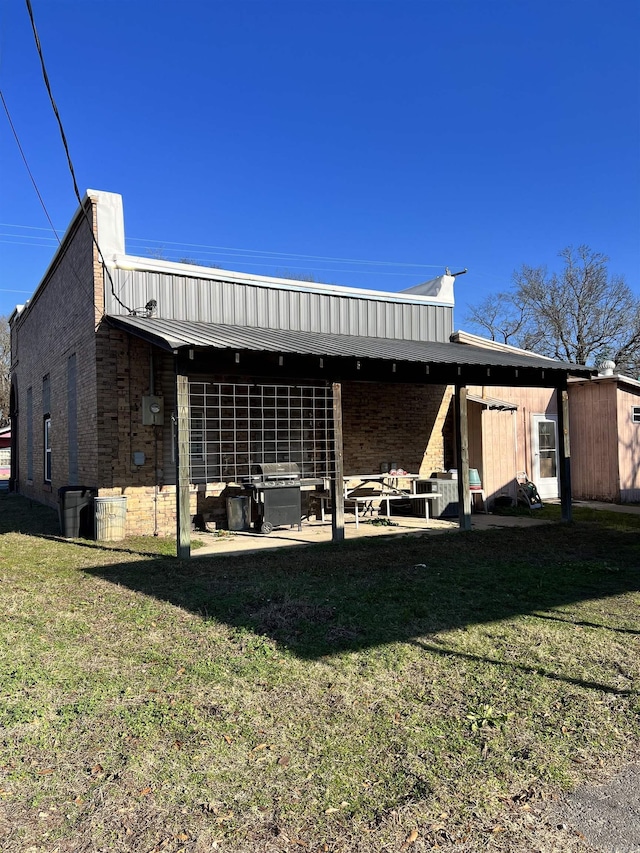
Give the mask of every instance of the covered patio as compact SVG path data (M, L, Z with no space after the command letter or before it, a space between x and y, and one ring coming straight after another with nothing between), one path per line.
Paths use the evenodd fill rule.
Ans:
M396 437L402 435L408 446L422 417L419 396L409 399L411 392L437 393L442 407L448 408L447 393L453 401L453 456L458 473L458 526L466 531L471 528L472 497L469 485L469 446L466 386L527 386L555 388L559 397L560 485L563 520L571 519L570 449L568 440L567 375L588 375L588 369L530 355L457 343L272 329L132 316L108 316L108 325L150 344L156 358L172 364L173 442L175 456L178 557L190 556L191 518L190 487L194 480L194 442L215 432L218 442L231 441L234 453L217 455L216 469L204 474L234 484L258 462L300 461L302 477L327 483L331 501L331 540L337 542L345 539L345 480L364 471L383 458L384 436L367 428L381 401L393 401L391 420ZM194 422L193 387L205 384L218 387L277 387L285 389L314 388L315 407L321 399L321 443L315 434L311 444L291 437L298 427L291 419L291 393L287 394L287 443L271 439L265 417L255 419L256 434L252 434L251 406L241 430L231 408L228 414L234 428L225 439L221 423L211 425L207 407L202 408L202 431ZM408 472L430 476L426 470ZM219 416L223 413L221 401L217 401ZM417 462L428 466L427 456ZM197 447L199 458L207 455Z

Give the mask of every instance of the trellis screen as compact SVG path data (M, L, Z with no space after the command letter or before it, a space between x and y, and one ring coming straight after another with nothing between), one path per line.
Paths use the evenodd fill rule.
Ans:
M190 419L190 478L193 483L233 481L253 473L253 466L260 463L293 461L298 464L302 477L329 477L332 469L333 424L331 387L325 386L235 384L189 382Z

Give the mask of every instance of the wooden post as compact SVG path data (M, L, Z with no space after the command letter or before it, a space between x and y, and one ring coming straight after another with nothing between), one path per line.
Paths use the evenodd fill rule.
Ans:
M342 542L345 538L344 521L344 478L343 455L343 434L341 388L341 383L332 383L334 438L333 454L334 464L334 476L331 481L331 500L333 509L332 516L332 542Z
M467 390L466 386L455 385L455 394L456 447L457 463L459 516L459 525L462 530L471 530L471 497L469 479L468 425L467 398Z
M176 359L176 368L175 381L177 421L176 426L176 507L177 529L177 557L181 559L188 559L190 555L191 518L190 511L189 476L189 415L188 382L187 376L179 373Z
M561 510L562 522L572 522L572 503L570 457L569 418L568 393L565 385L558 387L556 391L558 402L558 419L559 463Z

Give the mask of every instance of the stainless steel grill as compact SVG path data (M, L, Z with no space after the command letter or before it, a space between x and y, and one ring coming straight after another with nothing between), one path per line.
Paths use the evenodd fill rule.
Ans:
M263 463L252 466L254 473L245 480L245 487L251 490L256 507L257 519L255 525L263 534L268 534L278 525L297 525L301 530L301 486L299 466L294 462L289 462Z

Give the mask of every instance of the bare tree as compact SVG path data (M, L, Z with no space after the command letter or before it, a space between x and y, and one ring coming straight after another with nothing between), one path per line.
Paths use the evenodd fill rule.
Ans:
M0 427L9 424L10 386L10 330L7 316L0 316Z
M549 274L546 268L524 265L513 273L512 285L509 291L488 297L479 305L470 307L466 320L494 339L573 363L593 365L604 358L611 358L618 366L619 370L636 375L640 361L640 300L636 298L621 276L609 276L607 268L608 257L583 245L576 249L569 247L558 253L564 263L562 271Z

